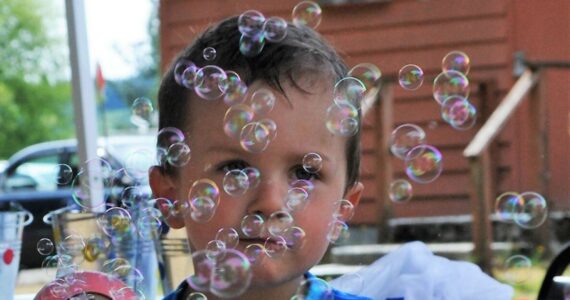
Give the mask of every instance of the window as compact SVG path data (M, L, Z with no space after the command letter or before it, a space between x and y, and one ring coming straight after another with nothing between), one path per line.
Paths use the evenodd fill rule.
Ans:
M57 181L59 170L59 162L57 153L52 155L36 157L24 162L18 166L9 174L5 184L6 190L11 191L25 190L44 191L55 191L58 187Z

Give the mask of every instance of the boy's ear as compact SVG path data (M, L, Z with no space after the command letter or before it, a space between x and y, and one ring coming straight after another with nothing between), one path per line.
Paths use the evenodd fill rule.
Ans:
M349 188L345 196L345 199L352 203L355 208L359 203L363 192L364 187L362 183L361 182L357 182Z
M159 166L152 166L149 171L149 183L154 196L158 198L166 198L173 202L176 198L177 192L176 185L173 178L162 171ZM184 227L184 217L181 215L173 215L171 206L175 203L165 204L167 203L158 203L158 207L167 223L171 227L177 229Z

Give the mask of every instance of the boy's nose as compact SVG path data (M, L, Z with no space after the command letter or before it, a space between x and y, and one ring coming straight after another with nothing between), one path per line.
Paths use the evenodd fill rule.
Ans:
M282 182L278 180L270 179L268 180L262 180L255 191L253 200L248 208L248 213L258 213L263 215L266 219L274 212L284 208L284 198L287 192L288 186L286 182Z

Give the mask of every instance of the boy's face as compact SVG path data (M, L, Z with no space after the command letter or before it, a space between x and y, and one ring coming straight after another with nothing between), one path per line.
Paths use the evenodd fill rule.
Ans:
M257 241L247 240L240 228L241 219L247 214L260 213L266 220L274 212L287 209L284 200L291 182L297 179L310 179L315 186L303 211L293 212L294 225L302 228L306 234L306 241L301 249L285 251L284 256L275 259L265 256L260 264L253 265L252 286L270 286L300 278L304 272L319 262L328 247L327 234L336 209L335 202L348 198L354 205L358 202L362 188L361 183L351 188L344 195L347 169L345 148L347 140L330 133L325 126L326 110L332 103L332 85L327 80L313 85L310 95L286 83L283 87L288 98L273 90L276 99L274 109L262 118L270 118L277 124L277 136L262 153L250 153L241 148L238 140L228 138L223 130L224 115L228 107L221 100L211 101L192 98L187 119L189 131L187 137L192 153L191 161L182 168L176 178L156 179L158 172L151 172L151 185L156 195L173 199L186 199L193 181L206 178L213 180L220 189L221 199L213 217L208 223L197 223L187 216L182 220L193 250L205 249L208 242L213 241L219 228L234 228L240 235L240 242L236 249L243 252L246 246ZM241 168L249 166L257 168L261 174L261 181L257 187L249 190L242 196L231 196L223 191L222 184L225 173L237 166ZM311 176L303 170L302 158L309 152L317 152L323 158L322 168L317 176ZM256 82L249 89L254 91L260 88L271 89L263 83ZM169 223L182 225L181 220L174 220Z

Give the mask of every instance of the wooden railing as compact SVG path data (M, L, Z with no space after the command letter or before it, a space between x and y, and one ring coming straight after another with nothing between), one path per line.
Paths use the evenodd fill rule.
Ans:
M496 192L493 168L491 157L490 145L513 115L531 89L535 86L539 78L539 73L526 69L523 74L480 129L462 153L468 159L472 184L471 203L473 220L472 227L472 237L475 247L474 256L479 266L490 275L492 268L491 262L492 254L490 246L492 241L491 206L496 196ZM537 115L533 119L541 118Z

